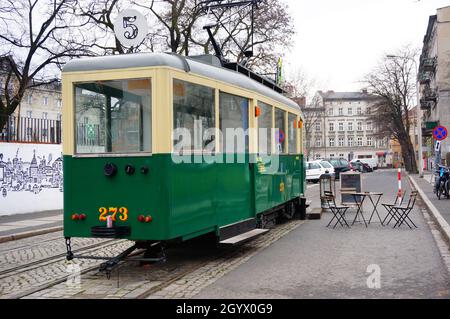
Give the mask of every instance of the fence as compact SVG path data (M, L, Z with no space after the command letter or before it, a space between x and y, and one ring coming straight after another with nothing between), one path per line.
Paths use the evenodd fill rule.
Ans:
M5 124L3 128L0 128L0 142L38 143L55 144L61 144L61 121L57 120L40 119L24 117L8 116ZM0 118L2 123L4 118Z

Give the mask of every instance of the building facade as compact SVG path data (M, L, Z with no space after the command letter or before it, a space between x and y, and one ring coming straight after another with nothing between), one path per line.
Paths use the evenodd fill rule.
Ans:
M377 99L366 91L358 92L338 92L330 91L326 92L318 91L315 98L316 102L312 109L321 110L320 115L315 120L311 120L311 131L306 146L309 151L309 160L325 158L343 158L347 160L377 158L379 168L392 165L389 149L389 141L387 137L380 138L376 136L376 125L369 118L371 105ZM305 108L305 117L309 113L307 108Z
M422 122L422 130L424 141L424 153L427 165L430 169L434 156L434 142L432 136L433 128L440 125L450 128L450 6L438 9L436 15L430 16L426 34L424 38L419 70L420 94L420 105L423 113ZM450 142L448 138L442 144L441 151L442 159L447 159L450 154Z

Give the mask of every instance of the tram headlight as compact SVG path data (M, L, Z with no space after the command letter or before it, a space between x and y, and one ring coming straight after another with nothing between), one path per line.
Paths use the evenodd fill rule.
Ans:
M106 163L104 167L104 172L105 176L112 177L117 174L117 172L118 170L116 165L112 163Z

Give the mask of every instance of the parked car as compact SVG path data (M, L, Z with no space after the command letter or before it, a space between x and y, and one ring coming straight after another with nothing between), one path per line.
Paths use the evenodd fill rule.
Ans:
M323 159L328 162L334 167L335 175L336 179L338 180L340 177L340 173L345 172L350 170L350 165L348 161L342 158L336 158L338 159L332 158L334 159Z
M317 183L322 175L327 174L334 176L335 172L335 171L333 167L329 162L322 160L317 160L315 161L307 162L306 169L306 180L312 182Z
M373 170L369 165L358 160L354 161L351 161L350 164L350 168L354 171L358 171L362 173L371 172L373 172Z
M378 167L378 159L376 158L363 158L361 159L353 159L352 162L354 162L359 161L364 163L368 165L369 165L372 170L376 170Z

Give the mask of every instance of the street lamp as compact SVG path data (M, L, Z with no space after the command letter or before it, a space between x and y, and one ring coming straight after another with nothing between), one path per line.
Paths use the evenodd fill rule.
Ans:
M407 57L407 59L413 61L414 65L415 65L416 75L416 91L417 109L416 111L417 117L418 134L419 146L418 153L419 175L422 179L423 177L423 152L422 129L422 110L420 106L420 93L418 67L416 60L410 57ZM401 57L397 55L392 55L390 54L385 56L390 59L400 58L404 58L406 57Z

